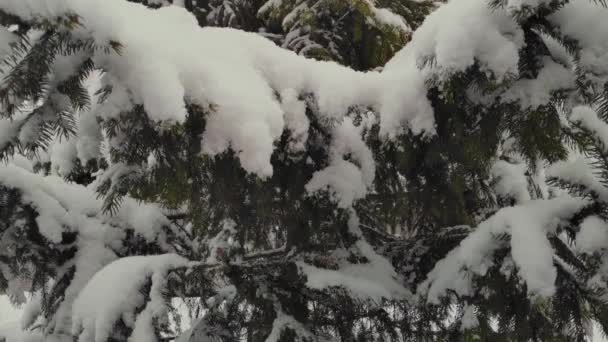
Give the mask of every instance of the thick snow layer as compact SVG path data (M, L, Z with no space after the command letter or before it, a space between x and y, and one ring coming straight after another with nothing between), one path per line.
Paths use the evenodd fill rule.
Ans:
M115 243L113 240L121 237L115 232L109 232L108 229L100 225L89 225L82 226L77 242L78 250L74 259L75 271L73 278L65 292L64 298L53 317L53 321L49 324L55 333L64 333L68 334L71 330L71 320L73 304L77 297L91 278L102 268L117 258L116 254L109 248L105 245ZM115 235L109 239L107 236Z
M158 241L163 244L161 227L170 225L158 206L141 204L128 197L115 217L99 212L103 202L97 198L94 189L68 183L59 177L51 176L44 177L12 164L0 166L0 183L21 190L23 203L32 205L38 213L36 220L41 233L53 243L61 242L63 232L78 232L76 245L77 250L71 265L75 266L75 272L63 299L48 326L56 333L71 333L72 305L90 279L103 267L117 258L116 251L121 249L120 240L124 237L125 229L132 229L150 242ZM9 274L4 274L7 279L18 279ZM13 286L13 291L24 291ZM67 268L62 268L59 273L66 272ZM33 313L31 319L36 319Z
M447 290L452 290L461 295L471 294L473 289L469 272L475 274L484 275L492 264L492 254L503 243L495 237L505 233L511 236L510 243L512 259L519 270L519 275L526 284L530 293L545 296L553 295L555 287L556 271L553 265L553 252L546 235L553 232L560 221L569 217L581 208L587 202L583 200L569 197L562 197L549 200L541 200L529 201L525 205L504 208L479 225L476 229L442 260L438 262L418 290L427 295L430 302L437 302L441 296L445 295Z
M421 64L424 60L431 59L436 63L438 76L442 77L457 71L462 71L473 65L476 60L480 62L482 70L491 72L498 80L502 80L505 76L518 74L518 49L524 45L523 33L515 21L506 11L499 9L494 10L489 7L487 2L478 0L462 0L450 2L442 6L428 16L422 26L415 31L411 42L388 63L385 70L392 71L399 69L402 65L411 63L412 57Z
M136 342L150 342L155 341L152 320L160 316L165 311L165 304L162 294L166 281L166 273L172 269L187 266L187 260L174 254L129 257L120 259L108 265L94 275L75 300L72 311L72 331L75 336L79 336L79 341L88 341L103 342L107 340L115 323L120 319L124 320L126 324L133 327L133 333L129 341ZM140 291L147 280L151 280L150 300L137 318L133 317L137 308L145 304L144 296Z
M17 323L4 323L0 325L0 340L7 342L42 342L44 341L42 333L22 331Z
M361 171L356 165L349 161L342 159L338 159L333 161L328 167L314 173L312 178L306 185L306 190L311 193L323 190L328 190L340 208L347 208L351 207L354 201L364 198L367 192Z
M531 199L528 190L528 181L525 174L527 168L525 164L521 163L515 164L502 160L498 160L492 165L491 172L492 176L496 178L496 182L494 188L498 195L514 198L519 205Z
M596 216L590 216L581 223L581 229L576 238L576 248L582 252L591 253L608 248L608 224L600 218Z
M26 329L34 324L42 311L42 295L41 290L29 296L31 297L23 307L21 307L21 318L20 323L22 329Z
M131 102L143 103L151 119L172 122L182 122L186 116L184 99L214 109L208 118L207 127L202 139L203 152L212 155L222 152L231 147L237 152L245 169L263 176L271 175L270 157L274 141L279 138L286 125L285 113L275 94L291 89L299 94L313 94L319 105L320 115L330 118L341 118L352 105L370 106L379 110L384 132L394 133L400 125L409 125L415 133L434 131L432 112L424 94L424 82L418 82L415 87L395 87L400 82L409 82L406 74L401 73L398 81L390 74L356 72L333 63L308 60L277 46L258 35L235 30L218 28L200 28L194 17L181 7L171 6L152 11L142 6L122 1L59 0L52 3L40 0L7 0L0 3L0 8L27 18L39 17L52 17L70 11L80 15L84 27L77 30L77 34L90 35L103 45L110 40L119 41L124 47L120 56L99 54L94 61L108 72L107 76L115 85L113 97L121 98L115 110L124 110ZM417 70L414 64L409 72L415 74ZM402 111L405 102L411 110ZM117 115L105 110L105 116Z
M285 114L285 120L286 128L290 131L292 139L290 146L291 151L298 152L305 150L305 144L308 138L308 132L310 123L308 118L306 115L306 106L305 102L299 99L297 92L293 89L285 89L281 94L281 107Z
M23 310L15 307L13 305L6 296L0 295L0 340L6 339L6 342L43 342L43 335L39 332L29 332L22 329L19 323L19 316Z
M608 17L608 8L599 5L593 2L583 1L570 1L560 10L550 17L550 21L558 25L562 33L567 36L577 39L579 44L582 49L580 56L580 62L583 67L598 75L605 77L608 72L608 41L605 39L608 34L608 22L605 17Z
M474 306L466 305L463 309L463 314L461 320L461 330L464 330L474 328L478 326L479 325L479 321L478 321Z
M151 120L182 123L186 115L184 100L198 104L211 110L202 139L202 152L213 156L232 148L238 155L245 170L264 177L273 174L270 158L276 141L287 128L293 135L293 150L300 150L307 138L308 119L304 113L304 104L298 97L311 93L318 103L318 115L325 119L341 120L354 105L368 106L379 113L379 125L383 135L393 137L408 127L415 133L434 134L433 112L426 95L428 78L441 79L478 63L482 69L500 81L518 75L518 50L524 46L523 34L512 14L511 9L534 8L543 1L509 1L504 8L491 9L485 1L477 0L452 1L432 13L414 34L411 42L389 62L382 72L360 73L334 63L309 60L278 47L259 35L225 28L200 28L194 17L180 6L168 6L155 11L124 1L107 2L98 0L59 0L50 4L41 0L6 0L0 6L7 11L26 18L55 16L69 11L79 15L84 26L75 32L80 35L91 36L102 45L114 39L124 46L121 56L101 54L94 57L96 63L107 71L101 83L113 86L113 93L105 104L91 110L102 117L114 117L137 103L143 103ZM504 101L518 101L524 108L535 108L549 101L554 90L571 88L574 83L573 71L547 59L538 79L516 81L502 97ZM55 160L59 171L70 168L71 164L62 158L76 152L81 159L99 154L99 135L92 115L87 115L79 125L88 134L75 145L59 146ZM571 15L578 16L591 15L586 6L569 6L573 8L553 17L567 32L575 35L581 33L577 25L564 22ZM329 174L345 171L355 177L353 166L343 162L324 171ZM377 15L387 22L394 22L394 18L377 8ZM433 60L432 68L419 68L422 62ZM604 46L593 39L586 37L590 46ZM594 36L600 36L603 25L596 25ZM280 1L269 1L264 8L280 5ZM359 187L350 197L356 199L361 192ZM319 187L330 184L316 180Z

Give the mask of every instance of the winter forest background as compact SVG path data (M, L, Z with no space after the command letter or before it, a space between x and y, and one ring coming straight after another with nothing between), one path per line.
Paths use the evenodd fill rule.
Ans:
M0 327L0 342L106 342L484 341L590 341L608 333L608 4L601 0L127 0L0 0L0 322L17 321Z

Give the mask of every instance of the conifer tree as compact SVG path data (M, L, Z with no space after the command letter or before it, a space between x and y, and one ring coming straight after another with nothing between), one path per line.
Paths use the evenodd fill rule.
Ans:
M371 2L299 2L286 22L283 4L269 3L256 20L279 21L287 34L282 45L310 57L334 59L351 67L304 59L258 36L232 30L198 27L214 17L224 26L245 25L242 17L228 17L230 3L210 4L218 17L196 15L193 2L184 2L185 9L160 2L131 3L72 0L50 4L9 0L0 4L0 51L5 55L0 74L0 152L7 163L0 168L0 245L0 290L21 302L31 293L23 325L43 340L78 341L370 341L585 341L592 319L606 327L604 250L607 246L602 179L576 163L574 171L567 158L580 151L604 173L606 82L604 6L582 0L542 2L464 0L443 5L416 30L411 41L379 72L353 72L382 65L407 38L393 42L394 32L368 16L388 17ZM186 301L197 320L182 333L174 299ZM368 40L377 30L386 34L370 45ZM386 7L408 19L404 8ZM339 38L330 30L347 27ZM574 197L559 191L562 187L573 191ZM124 18L139 18L137 27ZM591 29L571 23L595 24ZM25 157L39 161L34 167Z

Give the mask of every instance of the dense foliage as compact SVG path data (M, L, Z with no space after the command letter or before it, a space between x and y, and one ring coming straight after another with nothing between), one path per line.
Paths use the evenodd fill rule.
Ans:
M7 0L0 3L0 155L5 163L0 168L0 290L17 303L27 303L22 325L31 341L322 341L585 341L595 320L608 333L608 258L608 58L606 6L584 0L565 1L461 0L441 5L407 0L134 1L39 1Z

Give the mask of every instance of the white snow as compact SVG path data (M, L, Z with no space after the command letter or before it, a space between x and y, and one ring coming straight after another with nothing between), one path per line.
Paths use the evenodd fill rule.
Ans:
M101 154L102 134L95 114L98 107L98 98L94 93L100 88L101 76L100 72L95 72L87 78L84 84L88 91L91 99L91 103L90 108L84 110L77 114L76 123L76 137L73 138L76 142L77 157L84 165L88 160L98 158Z
M349 291L352 296L365 300L370 300L380 303L383 298L389 299L396 298L409 298L412 294L403 286L403 281L398 275L389 260L375 252L362 236L359 226L359 221L355 213L351 211L349 222L349 229L359 239L355 244L354 248L363 256L367 258L368 262L354 264L343 260L344 252L339 250L334 253L333 257L340 267L336 270L319 268L303 262L297 262L298 266L307 279L306 286L313 289L323 289L329 287L341 287Z
M376 175L374 157L363 136L370 123L379 123L381 136L392 140L406 130L425 135L435 134L433 111L427 98L427 81L439 81L475 65L508 89L500 94L502 101L519 103L522 108L535 109L550 102L555 91L573 89L576 75L563 58L546 58L538 78L507 82L518 76L519 51L524 45L523 34L513 15L533 12L549 0L507 0L504 8L491 9L485 0L452 0L435 11L413 35L412 41L380 72L357 72L330 62L312 61L285 50L256 34L221 28L200 28L195 18L183 8L183 0L157 10L124 1L86 0L2 0L0 8L26 18L53 18L72 11L80 17L84 26L73 29L76 36L95 39L100 45L114 39L123 45L122 54L97 54L92 57L103 72L88 79L89 90L110 84L114 90L106 102L77 113L78 138L67 141L56 139L51 145L48 158L56 175L67 175L77 157L82 162L101 156L103 143L118 148L127 135L105 141L97 120L113 118L142 103L150 120L160 122L163 129L186 120L186 103L198 104L208 112L205 131L201 138L202 153L213 156L233 148L245 170L266 178L274 173L270 160L277 141L286 129L290 132L290 152L302 152L309 141L310 114L332 125L328 165L315 173L305 188L310 193L327 190L340 208L349 209L372 190ZM106 341L117 319L133 328L132 342L154 342L153 321L166 313L166 304L162 294L170 269L188 266L188 261L174 254L118 258L119 242L129 228L150 242L162 239L162 228L171 226L159 206L126 199L115 217L100 213L101 203L93 188L102 179L116 179L135 169L115 163L90 188L67 183L59 177L33 174L31 164L18 157L9 165L0 165L0 182L21 190L24 202L33 206L39 214L36 221L43 236L53 243L61 242L63 232L78 232L78 250L72 264L77 271L50 326L57 331L75 333L81 341ZM496 194L513 197L518 205L502 209L483 222L430 272L418 291L433 303L451 289L460 295L472 294L471 274L484 275L492 264L494 251L508 245L511 252L501 267L504 273L517 272L532 295L549 296L555 293L554 253L547 236L555 233L557 226L587 203L583 200L564 196L548 200L530 200L525 164L497 160L491 168ZM362 238L353 212L350 230L359 239L350 251L338 250L329 256L336 260L337 269L322 269L299 261L298 265L311 289L341 286L360 299L408 298L410 294L389 261L381 256ZM550 18L563 33L581 41L581 64L600 79L608 74L608 10L586 1L571 2ZM589 160L581 157L549 166L545 174L585 185L608 201L608 191L589 167ZM590 254L608 248L607 224L596 216L585 219L575 240L578 251ZM22 112L10 120L0 119L0 149L14 139L27 142L36 136L36 121L29 121L19 133L15 129L27 113ZM608 127L590 107L577 106L569 117L608 143ZM223 250L231 247L235 226L228 226L208 242L210 253L207 263L220 263ZM410 29L402 18L367 1L377 21L406 31ZM268 341L274 342L285 327L301 329L299 323L279 310ZM78 55L56 59L51 82L57 82L69 75ZM361 125L356 127L350 112L354 105L372 109ZM471 328L478 324L473 306L466 306L463 313L462 328ZM8 291L23 296L23 284L31 280L13 276ZM15 35L0 27L0 57ZM37 334L8 335L8 341L41 341ZM346 261L348 252L356 252L368 260L357 265ZM32 300L25 321L35 320L40 308ZM147 304L139 290L149 279L151 283L150 300ZM281 5L281 0L270 0L260 9L260 13ZM310 94L317 104L310 109L303 99ZM543 170L530 177L543 181ZM292 15L307 5L302 1ZM505 233L509 240L495 239ZM284 25L294 17L287 15ZM433 62L421 69L425 61Z
M572 71L564 66L553 61L547 57L544 61L544 67L539 71L539 75L534 79L527 79L519 80L512 85L503 95L503 101L508 102L519 102L520 106L525 109L535 109L543 105L550 103L554 91L569 89L574 89L575 85L576 77Z
M7 184L22 191L22 201L35 207L39 214L36 219L41 233L52 242L61 242L63 232L78 232L76 244L78 250L72 262L75 267L74 276L56 313L48 325L57 333L69 333L71 328L72 304L86 284L97 271L116 258L115 250L121 249L119 241L124 237L124 229L133 229L150 242L160 240L162 236L160 229L164 225L168 225L168 221L156 206L141 204L130 198L126 199L116 217L100 213L101 203L93 189L64 182L61 178L53 176L44 177L8 163L8 165L0 166L0 183ZM11 281L28 282L28 278L14 277L5 274ZM25 289L12 286L13 292L16 296Z
M41 333L34 332L30 332L22 331L19 327L17 323L2 323L0 326L0 339L5 337L6 341L4 342L44 342L43 337Z
M25 330L35 324L38 318L42 311L42 292L38 291L29 297L30 298L25 305L21 308L21 312L20 327Z
M375 162L371 151L362 139L364 125L356 127L350 117L346 117L333 129L332 143L330 147L330 165L314 174L312 178L306 186L307 191L311 193L321 190L328 189L340 207L347 208L351 206L355 200L363 198L372 186L375 176ZM348 155L352 162L343 158Z
M371 1L367 1L370 5L371 10L376 20L386 25L392 26L397 28L404 32L408 32L412 30L410 28L402 17L385 8L377 8Z
M23 310L13 306L6 296L0 294L0 339L5 338L7 342L42 342L43 340L42 335L37 332L26 332L22 330L18 320Z
M297 341L304 337L307 338L311 338L313 337L304 326L290 315L286 314L282 311L277 312L277 317L275 318L271 332L267 338L266 338L265 342L278 342L282 332L285 328L289 328L295 331L299 339ZM303 342L305 339L302 339Z
M498 9L492 10L485 1L475 0L450 1L439 8L428 16L422 26L415 31L411 42L387 64L385 71L397 70L401 64L409 64L413 58L420 63L425 59L433 58L436 63L434 74L441 78L458 71L462 71L474 64L476 59L480 62L482 70L492 73L499 81L510 75L518 75L518 49L524 45L523 33L515 21L504 10Z
M85 221L92 224L127 225L151 241L155 240L162 226L169 225L169 221L165 217L158 206L151 204L141 204L130 198L126 198L115 217L101 213L102 201L97 196L95 189L64 182L61 178L54 176L43 177L11 164L0 166L0 183L9 184L23 192L23 201L32 205L40 212L36 220L40 228L41 233L51 241L58 243L61 239L61 233L65 231L78 231Z
M329 190L333 198L341 208L347 208L351 207L354 201L364 198L367 193L366 185L363 181L363 177L360 169L354 163L341 159L333 161L328 167L314 173L312 178L306 185L306 189L310 194L322 190Z
M75 272L73 278L65 292L64 298L53 317L54 321L50 322L49 326L52 327L54 332L68 334L71 332L72 320L72 311L74 302L90 279L102 268L117 258L116 254L110 249L106 247L106 244L112 244L113 240L120 238L116 232L109 233L102 225L93 225L89 224L84 226L79 235L77 243L79 248L75 257Z
M591 168L589 160L582 156L575 156L567 161L558 162L548 167L546 172L548 177L555 177L571 183L585 186L589 190L593 191L598 194L599 198L604 201L608 201L608 188L605 187L595 173L595 171Z
M497 179L494 188L497 194L514 198L518 204L522 204L530 199L530 195L528 191L528 181L525 174L527 167L524 163L512 163L502 160L498 160L493 165L491 169L491 175Z
M360 265L348 265L338 270L323 269L300 262L298 265L302 273L306 275L307 279L306 286L313 289L324 289L328 287L342 287L349 291L352 296L364 299L370 299L380 303L382 298L393 299L405 296L409 293L394 280L384 283L375 276L379 276L383 279L388 279L381 273L385 270L375 268L375 265L366 264Z
M73 158L77 155L76 142L74 139L59 138L53 142L49 149L49 153L51 165L55 174L62 176L63 175L68 176L73 169L75 158Z
M93 276L75 300L72 311L72 332L75 336L79 336L79 341L88 341L103 342L107 340L112 330L113 325L120 319L124 319L133 315L137 307L144 305L144 297L140 291L149 277L152 283L152 287L150 293L151 301L146 304L144 309L135 320L127 319L124 323L134 328L130 341L135 342L150 342L155 341L152 319L161 315L166 310L162 292L166 282L166 273L172 269L189 265L187 260L174 254L152 256L139 256L122 258L108 265Z
M203 152L213 156L230 148L236 151L245 170L265 177L272 173L270 161L274 143L286 127L298 137L296 147L306 140L307 121L302 114L302 105L296 98L298 94L313 94L318 103L321 116L341 120L352 105L369 106L378 110L381 133L392 139L406 126L416 133L432 134L435 130L432 110L426 98L425 80L432 75L445 75L466 69L477 60L500 81L507 75L517 75L518 51L523 43L522 33L506 12L492 11L480 0L467 0L448 3L429 16L424 25L414 34L413 41L388 64L384 72L359 73L332 63L308 60L277 47L262 37L229 29L199 28L194 18L179 6L170 6L153 11L125 2L102 3L98 1L64 0L45 7L37 0L20 1L8 0L1 7L25 17L54 15L70 10L81 16L85 28L80 34L91 35L101 43L113 38L125 45L121 56L95 55L96 62L107 71L103 82L114 85L114 93L100 111L105 116L112 116L136 102L143 103L152 120L182 122L185 116L184 99L212 109L202 141ZM419 62L430 56L438 62L433 72L418 69ZM523 85L516 88L523 94L529 94ZM137 26L126 18L137 18ZM353 170L342 162L341 169ZM105 108L116 103L114 111ZM275 97L275 92L281 94L281 100ZM182 39L172 39L177 33Z
M479 324L475 310L474 306L469 305L465 305L464 309L463 310L463 315L461 319L461 330L464 330L474 328L478 326Z
M582 127L591 132L603 143L606 148L608 148L608 124L600 119L597 114L595 110L587 106L578 106L573 108L570 117L571 121L580 123Z
M503 208L485 221L479 224L477 228L443 259L437 263L426 279L419 287L419 293L425 294L429 302L436 302L450 289L461 295L471 294L473 289L469 272L475 274L484 275L492 264L492 253L501 246L501 241L494 238L498 235L505 233L511 236L510 245L512 258L522 279L527 284L529 293L544 296L551 296L554 292L556 273L553 263L553 251L546 236L555 230L560 220L565 219L580 209L586 202L580 199L564 197L547 200L539 200L529 201L525 205Z
M151 119L172 122L183 122L185 116L183 99L212 109L202 141L204 154L215 155L230 147L237 152L245 169L261 176L271 175L270 155L273 150L273 142L279 138L285 126L285 114L275 94L291 89L298 94L313 94L318 103L321 116L341 119L352 105L370 106L379 110L383 132L393 134L404 125L408 126L416 133L433 131L432 111L425 96L425 86L422 79L414 75L418 73L414 62L399 73L356 72L333 63L308 60L277 46L256 34L221 28L200 28L194 18L183 8L171 6L151 11L139 5L121 1L108 2L104 1L64 0L49 4L40 0L5 0L0 7L8 11L29 18L34 16L51 17L70 11L81 16L84 27L76 30L77 35L91 36L104 45L111 39L119 41L124 47L121 56L100 54L94 57L96 63L106 71L105 80L116 86L109 103L117 103L116 109L123 109L133 103L143 103ZM413 86L402 87L403 81ZM414 82L410 82L409 75L413 76ZM116 115L106 111L104 115Z
M305 144L308 138L308 131L310 123L308 118L306 115L306 106L305 102L299 99L297 92L293 89L285 89L281 94L281 107L285 114L285 121L286 127L291 133L292 140L290 143L290 150L293 152L299 152L305 150Z
M608 42L605 38L608 34L608 23L605 19L608 15L608 8L600 6L593 2L579 1L571 1L549 18L551 22L559 25L560 29L563 34L578 40L582 50L580 56L580 62L582 66L597 75L605 77L608 72Z
M581 224L581 230L576 236L576 246L578 250L587 253L591 253L608 248L608 224L600 218L596 216L589 216Z

